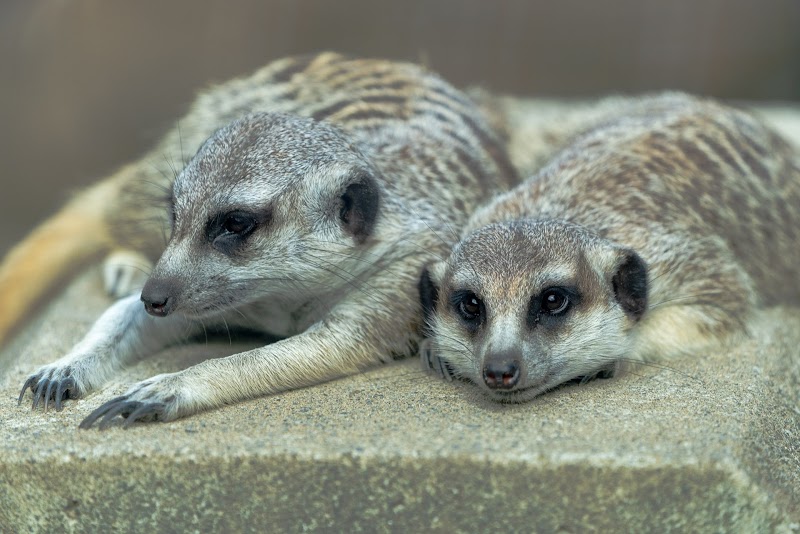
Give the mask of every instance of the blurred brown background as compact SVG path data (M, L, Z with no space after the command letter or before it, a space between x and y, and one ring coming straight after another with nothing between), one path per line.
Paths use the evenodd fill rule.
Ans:
M55 210L75 188L100 178L120 164L139 155L184 112L196 91L210 83L246 73L282 55L328 49L354 54L424 61L457 85L481 84L497 91L534 96L580 96L674 88L726 98L761 100L800 100L800 0L529 0L294 0L72 0L0 0L0 255L43 217Z

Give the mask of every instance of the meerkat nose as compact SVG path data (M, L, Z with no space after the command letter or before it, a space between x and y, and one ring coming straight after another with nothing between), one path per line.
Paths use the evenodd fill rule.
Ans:
M519 381L520 375L520 366L517 360L502 359L493 359L486 363L483 370L483 378L485 383L489 388L496 389L511 389L515 387Z
M151 279L145 284L140 297L148 314L158 317L165 317L174 309L175 299L172 295L174 288L174 284L172 280L157 280Z
M167 305L168 305L170 299L168 297L162 302L154 302L144 301L145 309L148 314L158 317L164 317L169 313Z

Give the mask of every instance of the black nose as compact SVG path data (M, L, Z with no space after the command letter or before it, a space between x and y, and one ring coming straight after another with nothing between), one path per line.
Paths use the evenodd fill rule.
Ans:
M147 282L142 290L141 299L144 304L146 312L151 315L158 317L164 317L174 310L176 287L176 282L171 279L155 279L151 278Z
M168 305L170 300L167 296L163 301L155 302L146 300L142 296L142 300L144 303L145 309L148 314L158 317L164 317L168 315L169 311Z
M485 383L489 388L496 389L511 389L515 387L519 381L520 375L520 366L518 362L514 360L492 360L485 364L483 371L483 378Z

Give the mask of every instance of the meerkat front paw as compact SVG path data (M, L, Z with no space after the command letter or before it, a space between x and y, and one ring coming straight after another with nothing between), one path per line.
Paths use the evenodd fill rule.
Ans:
M61 411L64 399L77 399L85 394L85 388L80 377L80 373L74 365L66 365L52 364L41 368L35 373L29 376L23 385L18 400L18 405L21 403L27 390L30 389L33 395L32 410L36 409L39 404L43 402L43 408L46 413L50 401L54 401L55 409Z
M153 266L150 260L138 252L131 250L117 250L108 255L104 261L103 272L104 286L107 293L112 297L118 299L141 291Z
M122 426L127 428L135 422L166 421L174 420L179 417L179 407L183 397L179 384L178 373L169 373L156 376L135 385L126 393L103 404L95 410L81 422L80 428L87 429L100 419L98 427L102 430L110 426L118 415L125 419Z
M453 368L444 360L433 354L432 343L430 339L425 339L420 343L419 350L420 358L422 367L425 372L433 373L439 378L449 381L455 380L455 374Z

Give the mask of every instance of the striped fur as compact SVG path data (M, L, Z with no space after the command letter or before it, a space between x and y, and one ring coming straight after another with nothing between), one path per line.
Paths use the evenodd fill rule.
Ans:
M520 365L530 372L512 391L489 392L501 400L525 400L576 376L590 376L624 359L654 359L696 353L746 332L753 310L761 306L800 304L800 160L799 151L748 113L711 101L680 94L668 94L636 100L618 101L566 143L566 147L531 179L477 211L471 218L449 260L430 269L443 294L470 289L483 301L491 317L510 315L522 322L543 285L560 280L579 288L580 300L557 326L528 329L508 343L521 348ZM481 369L494 350L466 331L443 295L432 318L435 351L447 364L433 362L434 369L449 369L484 386ZM632 252L646 263L646 309L626 314L615 277ZM492 330L491 320L486 321L487 337Z
M511 187L519 181L501 142L467 97L436 75L416 65L377 60L348 58L334 52L278 60L246 78L231 80L199 96L188 113L153 151L146 155L126 179L118 199L110 204L106 216L116 242L123 247L146 251L155 260L163 249L165 228L169 225L164 207L165 192L184 161L198 150L203 142L219 128L249 113L262 112L284 113L326 121L339 127L363 150L399 174L386 184L393 194L414 203L426 195L425 203L433 202L444 220L461 216L493 192Z
M418 339L420 318L415 282L424 264L447 253L466 217L485 199L519 181L502 144L470 100L434 74L414 65L325 53L277 61L249 77L228 82L201 95L188 113L151 153L103 183L105 210L93 223L112 239L94 240L97 250L115 246L159 259L144 292L180 289L184 312L157 319L146 315L137 295L123 299L104 314L83 341L63 358L31 375L21 391L32 390L35 404L80 397L103 385L115 371L141 353L157 351L205 325L242 326L285 337L281 341L253 351L203 363L178 373L158 376L134 386L126 396L100 408L85 421L87 427L102 416L105 423L120 414L133 420L172 419L238 400L322 382L413 351ZM209 249L205 238L217 214L234 200L258 214L264 226L242 254ZM352 226L362 233L347 240L335 219L350 166L374 176L359 187L380 199L375 226ZM19 271L25 263L47 262L47 251L33 248L28 259L11 258L6 270ZM51 281L68 266L55 264ZM78 244L86 236L63 236ZM44 281L22 278L20 283L36 284ZM197 153L184 167L184 157Z

